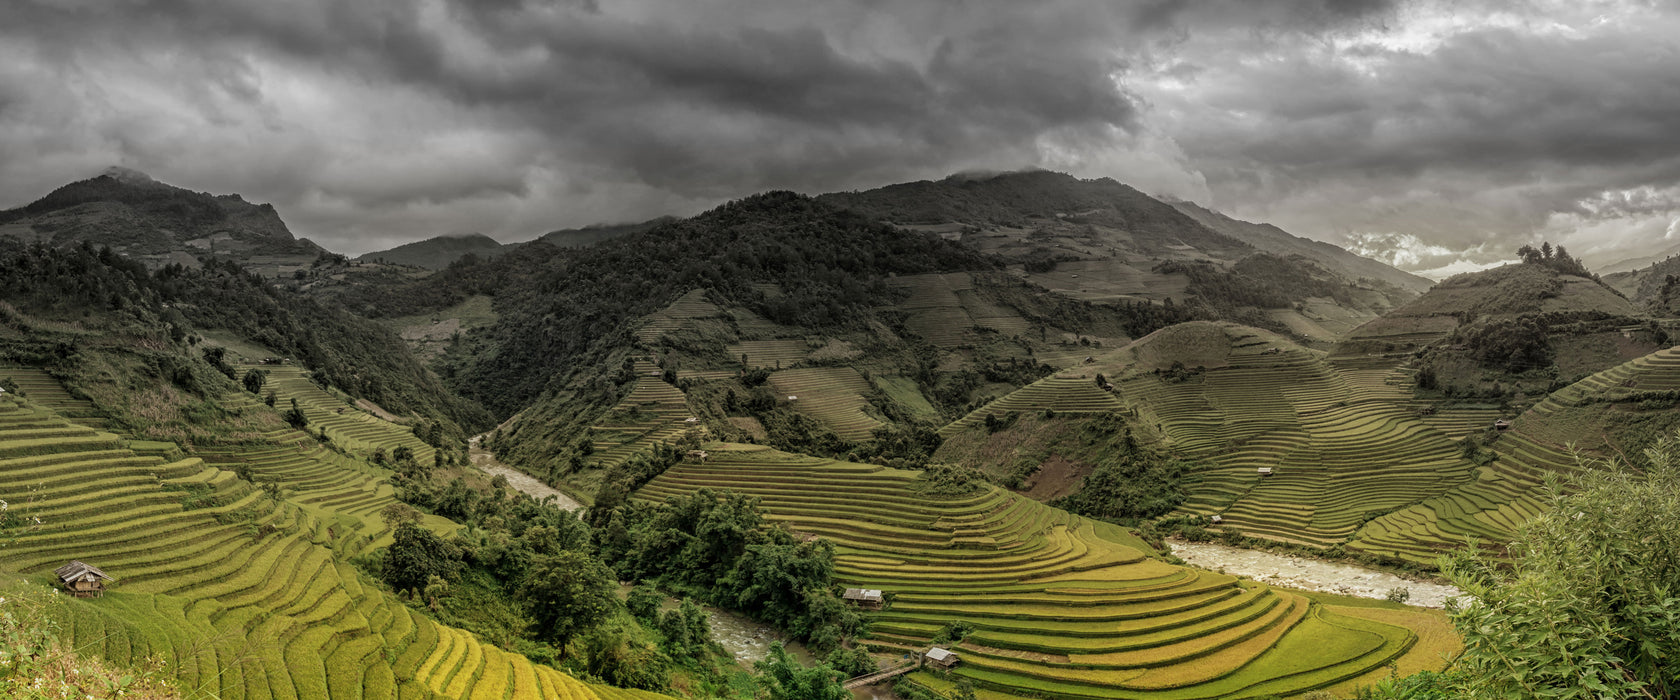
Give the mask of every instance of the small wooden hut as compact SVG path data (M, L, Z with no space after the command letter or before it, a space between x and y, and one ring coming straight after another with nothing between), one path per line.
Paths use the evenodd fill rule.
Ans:
M686 453L687 460L691 462L704 463L709 456L709 453L703 450L691 450Z
M79 598L93 598L102 596L105 582L114 582L115 580L96 567L74 559L67 564L56 569L55 573L68 592Z
M1511 425L1510 421L1503 419L1499 419L1493 422L1494 429L1498 431L1503 431L1509 429Z
M948 650L942 648L934 647L928 651L925 655L926 660L933 666L943 669L950 669L954 667L959 663L960 659L958 655Z
M842 596L843 600L850 602L861 608L871 610L881 610L884 605L883 591L876 589L847 588Z
M1273 468L1269 467L1257 467L1257 473L1262 476L1270 476L1273 472Z

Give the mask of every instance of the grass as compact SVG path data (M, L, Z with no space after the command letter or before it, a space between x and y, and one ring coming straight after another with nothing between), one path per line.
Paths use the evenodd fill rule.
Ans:
M882 643L926 646L948 622L965 621L975 630L954 647L965 660L951 675L1004 695L1072 698L1249 697L1272 692L1300 692L1364 674L1402 656L1416 636L1402 627L1336 614L1305 598L1233 577L1169 565L1149 555L1145 546L1122 528L1072 515L994 488L964 496L933 497L920 491L917 473L788 454L755 445L715 445L706 464L680 463L637 492L637 499L656 500L704 488L733 489L759 498L767 517L796 531L820 535L836 544L838 584L884 589L895 596L890 608L870 615L873 639ZM928 686L939 685L926 671L914 677Z

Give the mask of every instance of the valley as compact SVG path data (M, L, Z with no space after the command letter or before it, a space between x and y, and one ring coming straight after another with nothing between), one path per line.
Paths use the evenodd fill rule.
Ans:
M63 599L53 627L62 647L125 667L149 665L184 698L757 698L807 681L825 689L907 659L918 663L890 685L905 700L1351 698L1398 675L1432 678L1467 653L1458 619L1501 601L1477 571L1521 568L1528 522L1547 522L1572 480L1606 472L1590 461L1660 453L1680 425L1680 353L1660 285L1600 279L1563 251L1433 283L1338 248L1104 181L1036 171L820 195L766 192L690 217L567 231L512 246L482 236L434 239L352 259L325 252L276 268L275 250L306 248L261 208L120 173L69 186L1 218L0 307L0 584L22 594L62 585L53 571L75 559L111 574L102 596ZM199 249L156 200L211 204L267 234L264 246ZM148 237L104 239L116 210ZM1453 579L1473 603L1446 605L1458 588L1410 583L1422 575Z

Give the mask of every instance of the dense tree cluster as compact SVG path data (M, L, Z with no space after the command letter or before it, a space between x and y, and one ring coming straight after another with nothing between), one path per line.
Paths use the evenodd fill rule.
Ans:
M857 633L862 622L855 611L840 602L831 587L834 566L832 545L823 540L800 542L784 529L771 527L764 521L756 500L731 492L701 490L685 497L674 497L657 506L624 503L604 512L598 501L590 519L602 524L594 532L602 557L613 565L621 579L650 581L744 613L785 630L808 643L815 651L826 652Z
M1529 245L1521 246L1516 252L1523 264L1543 266L1564 274L1598 279L1581 261L1571 256L1562 245L1554 248L1550 242L1543 242L1539 249Z
M1081 430L1081 438L1087 445L1101 445L1098 462L1076 493L1053 501L1052 505L1080 514L1113 521L1132 521L1161 516L1175 509L1186 497L1182 479L1185 469L1180 461L1139 445L1122 419L1111 415L1089 421Z

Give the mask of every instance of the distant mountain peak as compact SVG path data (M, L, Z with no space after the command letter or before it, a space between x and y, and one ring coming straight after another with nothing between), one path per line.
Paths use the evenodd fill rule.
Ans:
M111 178L125 184L134 185L146 185L157 184L156 180L144 172L118 165L114 165L105 169L100 175Z

